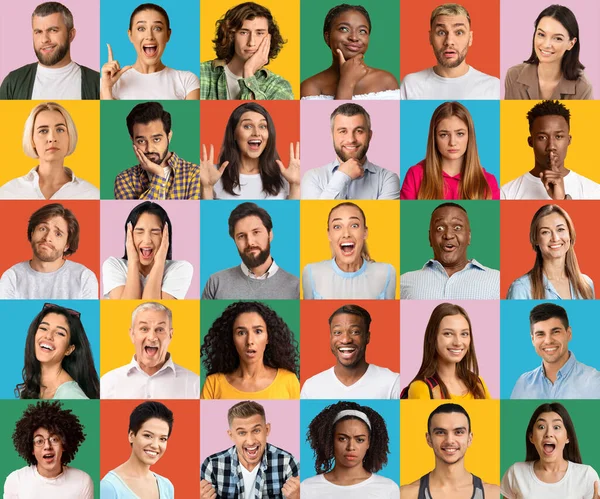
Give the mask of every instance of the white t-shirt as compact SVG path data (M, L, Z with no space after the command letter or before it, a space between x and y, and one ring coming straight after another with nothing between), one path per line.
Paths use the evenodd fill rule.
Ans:
M81 88L82 86L81 67L72 61L67 65L60 68L49 68L38 64L31 99L34 100L49 100L70 99L77 100L81 99Z
M257 464L252 471L248 471L243 465L240 465L244 482L244 489L245 493L244 495L244 499L253 499L255 495L254 492L254 486L260 465L261 464Z
M94 487L92 479L88 474L81 470L65 466L62 474L55 478L45 478L38 473L36 465L32 465L13 471L7 478L4 485L4 499L94 499Z
M541 179L528 172L521 176L503 185L501 189L501 199L540 199L549 200L551 199L546 190ZM564 183L565 193L570 195L574 199L600 199L600 184L597 183L571 170L563 179Z
M98 299L98 282L94 273L83 265L66 259L61 268L53 272L39 272L32 269L29 261L21 262L6 270L0 279L0 298L5 299Z
M113 98L119 100L139 100L143 99L184 100L189 93L200 88L199 79L195 74L189 71L181 71L166 67L162 70L154 73L146 74L140 73L134 68L125 72L115 84L112 89Z
M367 370L363 376L351 386L345 386L336 376L333 367L314 376L305 381L301 391L301 398L322 399L332 399L336 398L347 399L399 399L401 390L399 374L393 372L387 368L377 366L369 363Z
M38 167L34 167L29 173L24 176L12 180L0 187L0 199L37 199L46 200L39 186L39 175L37 171ZM98 188L83 179L77 178L69 168L63 167L67 174L71 177L71 181L66 183L56 192L49 198L53 200L76 199L92 199L97 200L101 197Z
M440 77L431 67L421 71L406 75L401 84L400 91L402 100L426 99L435 100L482 99L500 99L500 80L470 67L464 75L454 78Z
M253 200L256 199L286 199L289 195L289 183L283 178L284 186L276 196L271 196L263 191L262 180L260 174L249 175L247 174L239 174L239 186L233 190L237 194L237 197L226 192L223 188L222 180L221 179L214 185L215 199Z
M398 485L391 479L374 474L366 480L358 484L347 486L336 485L326 480L323 473L304 480L301 484L301 499L400 499L400 494Z
M228 100L234 100L238 99L241 92L240 86L238 82L241 78L236 75L229 69L227 65L224 66L224 71L226 78Z
M574 463L569 461L567 471L562 479L556 483L545 483L538 479L533 468L534 462L518 462L512 465L503 476L501 484L501 493L508 499L592 499L594 490L594 482L599 480L598 474L591 466L587 465Z
M190 286L193 274L193 267L188 261L178 261L166 260L162 284L162 291L171 295L178 299L184 299ZM117 258L113 257L109 257L102 266L103 298L109 298L109 293L114 289L120 286L125 286L127 279L127 260ZM148 276L140 275L140 282L143 289L146 285Z

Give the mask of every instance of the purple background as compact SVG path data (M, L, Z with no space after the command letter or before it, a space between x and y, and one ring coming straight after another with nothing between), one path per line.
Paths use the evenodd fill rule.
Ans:
M336 159L330 125L330 114L345 101L332 100L330 101L301 101L301 170L303 175L307 170L322 166ZM400 101L353 101L363 107L370 115L373 134L367 157L372 163L399 174L400 168Z
M182 201L172 200L157 202L167 211L173 227L173 260L186 260L194 266L194 272L190 287L185 299L196 299L200 297L199 282L200 278L199 265L200 260L199 256L200 246L199 240L200 226L200 214L199 201ZM101 227L100 248L101 265L110 256L122 258L125 247L125 232L124 228L127 217L132 209L144 201L136 200L129 201L119 200L102 200L100 210L100 223ZM100 279L101 291L101 297L104 293L101 279Z
M480 374L486 384L493 399L499 399L500 359L499 322L500 320L499 301L493 300L454 300L450 302L465 308L471 321L473 335ZM423 300L401 301L400 321L401 325L401 369L400 373L402 387L407 386L417 373L422 361L423 343L424 333L432 311L439 304L446 300L429 301Z
M33 39L31 21L31 15L35 9L44 0L22 0L14 1L7 0L3 5L3 11L0 17L0 80L4 78L9 72L27 64L38 62L33 47ZM71 46L71 57L77 63L98 71L100 67L99 50L100 31L99 12L99 0L61 0L62 4L69 8L73 15L76 35Z
M580 61L586 66L585 71L586 78L590 81L594 88L594 98L600 93L600 67L598 53L600 45L600 30L598 30L598 22L600 18L600 2L587 0L570 0L566 2L552 2L548 0L530 0L526 2L519 0L501 0L500 5L501 22L500 26L501 42L500 60L501 76L501 94L504 98L504 78L507 70L529 58L531 52L535 21L540 12L553 3L557 3L567 6L575 15L579 26L581 46L580 51Z
M267 423L271 423L271 432L266 441L291 453L298 463L300 459L300 405L298 400L260 400L259 402L265 409ZM200 413L200 457L201 461L212 454L232 447L233 443L227 434L228 426L227 413L230 407L240 401L234 400L201 400Z

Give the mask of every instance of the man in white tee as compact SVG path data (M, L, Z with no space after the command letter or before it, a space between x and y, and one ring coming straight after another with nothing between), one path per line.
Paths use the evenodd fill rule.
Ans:
M386 368L366 363L366 349L370 339L370 331L371 317L368 311L358 305L348 304L337 309L329 318L330 332L330 344L331 350L337 361L335 366L308 379L304 384L301 391L301 398L326 399L399 399L400 393L400 386L399 375Z
M565 105L558 101L547 100L538 103L528 112L527 117L529 124L530 135L527 140L534 153L535 166L528 172L502 186L501 191L501 199L542 199L546 200L581 199L600 199L600 184L567 169L564 164L571 141L570 128L570 111Z
M429 38L437 61L436 65L421 71L406 75L400 86L401 98L405 100L422 99L438 99L447 100L470 99L500 99L500 82L498 78L483 73L468 65L466 61L468 50L473 41L473 34L469 12L461 5L449 3L438 6L431 14Z

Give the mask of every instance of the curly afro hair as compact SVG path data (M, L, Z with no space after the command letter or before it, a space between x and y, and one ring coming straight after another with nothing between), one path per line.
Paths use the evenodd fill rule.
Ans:
M362 412L368 417L371 425L369 432L369 447L363 461L363 468L372 473L378 472L387 464L389 451L389 439L386 424L381 415L369 407L362 406L354 402L340 401L325 408L310 422L307 436L307 440L314 452L315 458L315 470L317 474L327 473L333 469L334 457L334 442L335 426L341 421L352 419L363 420L353 416L345 416L335 421L336 416L343 410L354 410Z
M233 326L237 317L244 313L258 313L265 321L268 337L268 342L264 354L263 362L265 366L286 369L299 375L298 345L292 331L278 314L263 303L257 302L237 302L228 306L219 318L215 320L204 339L201 349L201 356L207 375L219 373L231 373L241 364L233 340Z
M12 437L14 446L18 454L30 465L37 464L37 460L33 454L33 440L34 432L43 427L50 433L60 437L63 445L62 465L66 465L73 460L80 446L85 440L84 428L81 424L78 417L69 409L62 409L60 401L49 402L41 401L36 404L29 405L17 422Z

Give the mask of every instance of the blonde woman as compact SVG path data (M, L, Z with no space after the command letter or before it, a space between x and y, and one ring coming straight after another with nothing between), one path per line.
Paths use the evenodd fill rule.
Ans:
M64 166L64 159L75 151L78 139L76 127L68 111L59 104L52 102L46 102L38 105L32 110L26 122L23 137L23 148L26 155L39 160L39 164L23 176L12 180L0 187L0 199L50 199L54 200L71 199L99 199L99 190L92 184L82 179L76 177L72 170Z

